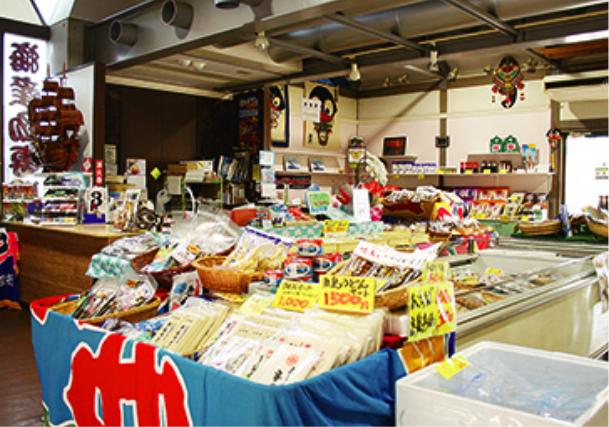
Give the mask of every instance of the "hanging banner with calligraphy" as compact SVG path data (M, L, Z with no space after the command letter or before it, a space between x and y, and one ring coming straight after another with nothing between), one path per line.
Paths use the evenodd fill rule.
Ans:
M4 182L9 182L16 178L36 171L37 167L33 162L31 145L32 139L28 117L28 104L35 97L40 94L42 83L46 76L47 64L47 41L5 33L3 44L3 97L2 101L3 117L4 171Z

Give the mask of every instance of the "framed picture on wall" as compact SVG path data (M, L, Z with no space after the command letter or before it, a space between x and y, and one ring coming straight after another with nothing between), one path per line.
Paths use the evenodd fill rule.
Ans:
M400 137L385 137L383 145L383 156L401 156L405 155L406 149L406 142L407 140L405 136Z

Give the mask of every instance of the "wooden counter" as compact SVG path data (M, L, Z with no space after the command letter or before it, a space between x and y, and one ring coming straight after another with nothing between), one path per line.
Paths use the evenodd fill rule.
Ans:
M111 232L109 225L48 226L41 226L18 223L2 223L2 227L17 233L19 240L19 247L21 255L20 270L18 278L20 299L24 302L29 303L36 299L50 296L81 292L90 289L92 284L92 279L85 275L93 255L115 240L129 234Z

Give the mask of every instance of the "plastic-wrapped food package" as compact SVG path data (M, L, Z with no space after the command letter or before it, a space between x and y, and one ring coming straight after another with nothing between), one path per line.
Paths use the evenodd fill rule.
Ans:
M129 274L120 277L118 290L116 298L116 307L115 311L119 312L143 305L150 301L153 297L158 287L156 280L152 276L146 275L133 275Z
M150 251L160 246L163 242L163 238L152 233L145 233L140 235L123 237L102 248L102 253L107 255L114 256L129 260L140 254Z
M191 221L177 223L172 228L171 239L179 241L189 236L190 244L194 245L198 247L201 255L212 255L221 253L226 251L233 247L239 239L242 231L240 227L235 223L221 210L213 210L209 208L207 209L199 209L196 215Z
M234 268L244 271L262 271L282 268L281 261L286 258L288 253L295 241L288 238L273 235L248 227L246 227L234 250L226 259L223 264L224 267Z

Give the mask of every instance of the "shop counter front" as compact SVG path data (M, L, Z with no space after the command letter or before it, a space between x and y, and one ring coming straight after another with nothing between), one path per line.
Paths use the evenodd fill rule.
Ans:
M397 351L389 349L380 350L363 359L297 383L279 386L258 384L200 364L149 344L130 340L122 336L75 320L46 308L61 299L50 297L31 303L32 321L32 339L42 390L46 425L163 425L168 426L245 425L395 425L395 382L407 374Z
M110 225L42 226L19 223L3 223L2 227L17 234L19 241L20 256L19 291L21 301L28 303L40 298L71 293L79 293L91 288L91 278L86 275L92 256L115 240L129 234L112 232Z

